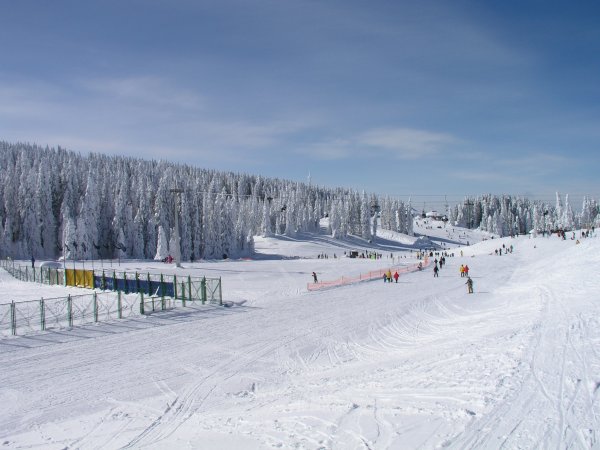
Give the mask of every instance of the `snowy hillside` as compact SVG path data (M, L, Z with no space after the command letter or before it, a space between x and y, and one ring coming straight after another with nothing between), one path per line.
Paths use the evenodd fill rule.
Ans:
M596 448L600 442L600 309L597 271L600 261L600 239L562 240L556 237L493 238L490 234L430 222L416 224L413 237L380 230L372 243L355 237L339 241L322 234L304 233L296 237L256 238L256 254L252 259L188 263L181 268L149 261L121 261L119 268L222 277L224 298L242 304L229 308L195 306L138 318L0 339L0 443L6 448L156 448L257 449L280 448L324 449L489 448ZM327 290L308 292L314 270L322 281L416 261L416 250L425 242L450 253L437 279L430 269L401 276L397 283L375 281ZM0 269L0 289L3 301L61 295L66 289L18 282ZM469 295L458 266L468 264L476 292ZM381 259L344 258L352 250L380 253ZM107 266L120 264L115 260L95 263ZM514 252L496 254L503 246Z

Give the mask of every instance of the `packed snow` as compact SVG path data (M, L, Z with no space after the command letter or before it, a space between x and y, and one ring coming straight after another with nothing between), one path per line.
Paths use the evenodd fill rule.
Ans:
M373 242L349 238L338 242L324 234L301 234L296 237L256 238L256 255L250 259L184 263L182 268L150 261L94 261L97 267L222 277L223 297L234 306L195 305L133 318L0 339L0 445L5 448L80 448L333 449L598 448L600 444L600 282L596 272L600 262L600 238L519 237L495 238L490 234L421 221L415 226L416 238L380 229ZM432 245L449 254L438 278L433 277L432 264L423 271L401 275L397 283L384 283L382 279L323 290L308 290L314 270L321 281L414 264L418 247ZM0 269L1 302L65 295L78 289L19 282ZM459 265L468 264L475 292L469 295ZM348 258L351 251L380 253L380 259ZM514 251L497 255L495 250L512 247Z

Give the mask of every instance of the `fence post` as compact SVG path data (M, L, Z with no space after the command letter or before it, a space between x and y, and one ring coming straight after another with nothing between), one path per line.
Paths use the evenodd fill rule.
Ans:
M144 301L143 292L140 297L140 314L143 315L145 314L144 305Z
M128 294L129 292L127 280L127 273L125 272L123 272L124 290L125 294Z
M118 314L118 318L121 319L122 319L122 305L121 292L119 291L117 291L117 298Z
M104 269L102 272L102 290L106 290L106 279Z
M201 282L201 299L203 306L205 303L207 298L206 285L206 277L203 277L202 281Z
M195 300L192 297L192 291L191 276L188 275L188 286L189 300L191 301Z
M95 291L93 295L94 301L94 322L98 322L98 309L97 298L97 294Z
M160 279L161 292L161 296L164 300L165 292L165 288L163 275L162 273Z
M149 271L147 274L147 281L148 291L148 295L152 295L152 288L150 276Z
M182 302L185 306L186 297L185 290L185 282L182 282L181 291L182 291L181 294Z
M136 291L137 292L139 293L140 292L139 275L137 271L135 273Z
M176 275L173 275L173 279L174 293L174 298L176 299L178 298L177 285L177 279Z
M221 306L223 305L222 296L222 288L221 277L219 277L219 305Z
M16 335L16 312L14 299L11 303L10 312L11 310L11 332L13 336Z
M67 301L67 310L69 327L72 328L73 326L72 304L72 299L70 295L71 294L68 294Z
M41 298L40 301L40 326L42 331L45 331L45 303L43 298Z

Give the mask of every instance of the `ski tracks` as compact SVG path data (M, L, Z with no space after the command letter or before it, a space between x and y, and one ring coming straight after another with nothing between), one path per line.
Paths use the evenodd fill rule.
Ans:
M243 349L243 352L236 352L233 356L218 364L207 374L203 375L198 381L192 383L179 394L154 421L122 448L138 448L157 443L173 434L176 430L195 414L201 411L203 405L206 401L221 384L236 375L247 365L273 352L279 343L258 342Z
M585 301L581 303L572 298L558 298L548 286L537 286L534 291L542 306L538 320L531 328L531 337L529 347L513 377L514 386L506 391L489 412L475 422L460 436L452 442L451 448L479 448L483 447L504 448L590 448L599 443L597 434L600 427L597 397L600 384L600 359L596 348L600 341L597 326L591 326L590 321L598 321L592 317L598 313L598 306Z

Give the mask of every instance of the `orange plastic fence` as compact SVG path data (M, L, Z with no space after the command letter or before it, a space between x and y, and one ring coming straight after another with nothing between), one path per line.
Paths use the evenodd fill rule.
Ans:
M331 281L323 281L315 283L308 283L306 288L310 291L343 286L371 280L381 279L383 275L389 271L393 273L397 271L400 276L407 273L415 272L419 270L419 263L418 263L407 266L394 266L362 274L352 277L344 277ZM420 263L422 264L422 269L428 267L430 263L429 258L425 257Z

